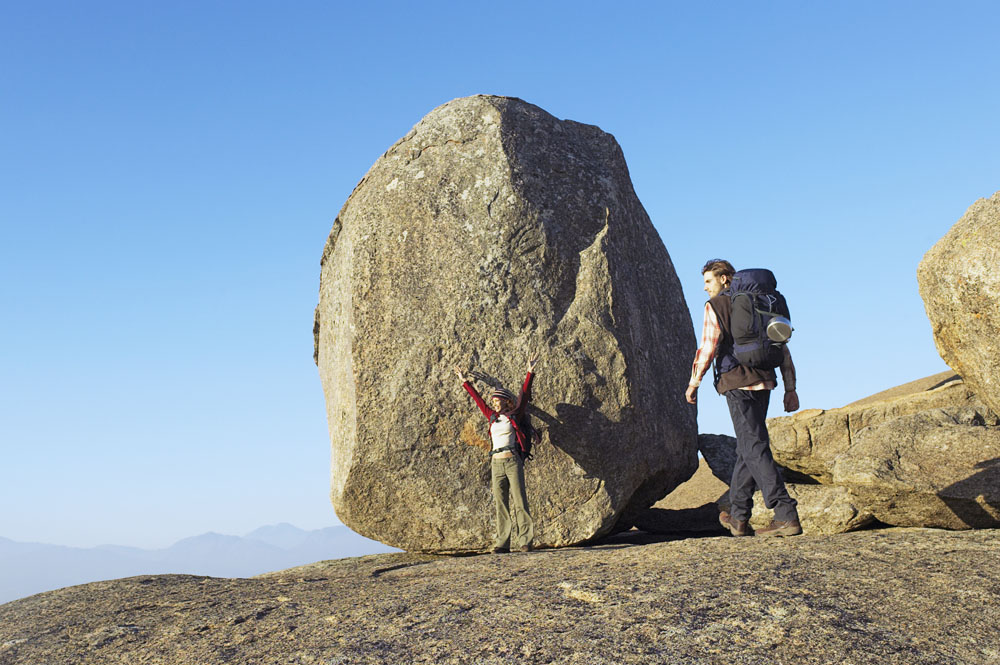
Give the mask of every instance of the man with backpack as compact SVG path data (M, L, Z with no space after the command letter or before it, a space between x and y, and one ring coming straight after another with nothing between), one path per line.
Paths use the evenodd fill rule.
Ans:
M770 271L759 269L736 272L730 262L713 258L703 268L704 289L711 296L705 307L704 322L700 346L696 353L686 397L689 403L696 404L698 387L714 358L715 364L714 381L716 390L726 397L736 436L736 462L730 487L731 512L720 512L720 523L735 536L752 536L748 523L751 514L753 493L757 489L761 489L766 507L774 510L774 519L768 526L756 531L757 536L794 536L802 532L794 499L789 496L778 468L772 456L765 422L771 390L776 387L775 367L780 367L785 391L783 403L786 412L796 411L799 407L794 366L787 346L783 342L791 333L786 304Z

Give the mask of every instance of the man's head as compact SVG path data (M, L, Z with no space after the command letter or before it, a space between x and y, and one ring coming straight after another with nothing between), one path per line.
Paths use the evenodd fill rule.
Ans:
M708 293L710 298L714 297L720 293L730 285L732 277L735 273L735 269L731 263L722 259L712 259L705 264L702 270L704 281L704 290Z

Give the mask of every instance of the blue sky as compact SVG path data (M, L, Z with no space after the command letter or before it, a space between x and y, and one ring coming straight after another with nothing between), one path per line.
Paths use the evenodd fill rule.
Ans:
M0 3L0 355L0 537L82 546L109 542L154 547L209 529L234 534L284 520L309 529L337 523L327 497L329 452L322 395L312 356L311 330L323 243L340 206L375 159L432 108L457 97L482 93L518 96L562 118L595 124L616 136L627 158L635 188L677 266L697 328L704 299L698 271L705 259L723 255L740 267L771 266L788 300L797 329L793 343L803 407L835 407L885 388L946 369L934 348L914 275L919 260L975 200L1000 190L1000 98L996 3L850 2L591 3L71 2ZM723 400L702 390L699 419L702 432L731 432Z

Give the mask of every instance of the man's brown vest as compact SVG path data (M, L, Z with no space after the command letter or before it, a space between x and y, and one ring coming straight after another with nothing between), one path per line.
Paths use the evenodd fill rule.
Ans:
M734 369L721 375L718 379L715 386L717 391L721 394L734 389L744 388L765 381L776 382L775 372L771 370L756 369L739 365ZM722 332L715 359L716 369L720 366L721 358L725 355L732 353L734 341L731 331L731 318L732 308L731 299L728 294L720 294L710 299L709 303L718 319Z

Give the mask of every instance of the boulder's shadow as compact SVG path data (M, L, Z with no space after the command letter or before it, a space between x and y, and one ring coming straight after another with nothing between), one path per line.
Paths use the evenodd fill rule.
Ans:
M585 543L581 546L598 548L609 547L641 546L659 543L672 542L691 539L714 538L729 535L721 528L717 531L691 531L668 533L654 533L634 528L630 530L614 533Z
M595 409L591 409L568 403L557 403L555 416L537 409L537 416L546 426L551 444L566 453L585 473L587 477L602 478L615 472L613 468L609 468L607 455L600 456L597 447L582 445L581 442L593 437L594 432L610 432L614 429L612 421Z
M1000 475L1000 456L977 464L975 468L982 470L943 489L938 495L956 517L968 526L974 528L996 528L1000 523ZM983 501L992 511L988 510L975 499L979 496L992 497Z

